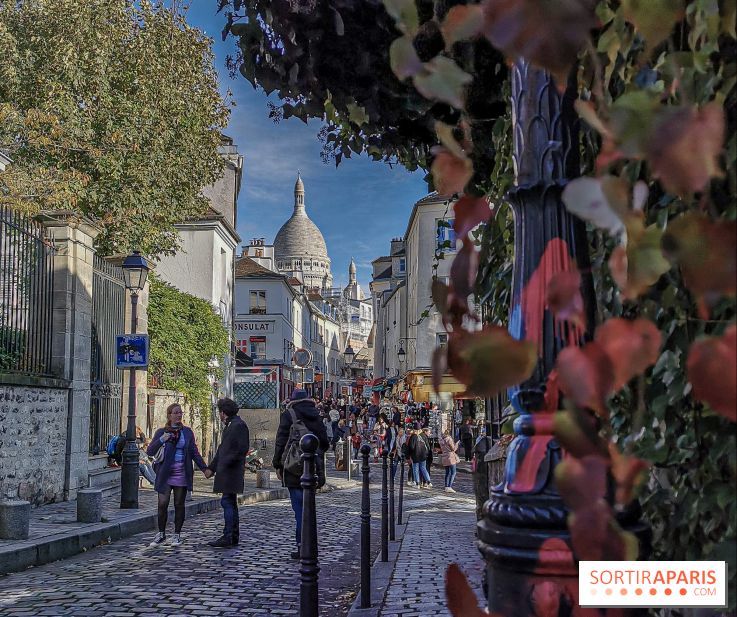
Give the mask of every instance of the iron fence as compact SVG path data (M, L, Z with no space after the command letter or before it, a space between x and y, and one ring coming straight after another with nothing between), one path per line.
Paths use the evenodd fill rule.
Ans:
M103 451L110 436L119 434L121 430L122 382L123 371L116 367L116 335L124 333L125 319L125 286L122 268L108 262L95 254L93 266L92 305L91 383L89 450L91 454L96 455Z
M53 258L55 250L51 241L47 238L42 224L22 214L0 206L0 371L45 376L51 376L52 313L53 307Z

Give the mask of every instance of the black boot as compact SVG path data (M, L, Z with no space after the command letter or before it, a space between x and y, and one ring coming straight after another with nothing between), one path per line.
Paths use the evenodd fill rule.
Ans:
M228 536L223 535L216 540L208 542L208 546L220 548L225 548L234 546L232 539Z

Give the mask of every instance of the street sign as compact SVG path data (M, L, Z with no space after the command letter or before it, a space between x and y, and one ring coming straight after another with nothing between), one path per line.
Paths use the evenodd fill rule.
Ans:
M310 351L303 348L299 348L294 351L292 358L293 362L296 366L303 368L310 365L312 361L312 355Z
M147 334L127 334L125 335L116 335L116 368L145 368L148 366L149 354L149 338Z
M303 377L302 382L306 384L307 383L314 383L315 379L314 369L312 368L307 368L303 369Z

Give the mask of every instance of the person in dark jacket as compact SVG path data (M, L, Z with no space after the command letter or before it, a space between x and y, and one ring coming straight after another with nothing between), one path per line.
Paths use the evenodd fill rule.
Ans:
M207 477L215 476L213 492L222 493L221 502L224 518L223 536L207 544L214 547L229 547L239 544L239 517L237 499L237 494L244 491L245 458L250 446L249 431L245 422L237 415L238 407L234 401L225 397L217 402L220 419L225 425L218 449L208 468Z
M464 449L464 457L467 462L471 460L473 452L472 453L473 443L473 430L471 418L467 418L465 422L461 426L459 432L460 440Z
M149 456L155 457L161 448L164 448L163 459L154 465L155 477L154 488L158 495L158 532L149 546L155 546L164 542L166 538L165 532L171 493L174 492L175 525L172 545L177 546L181 544L181 531L185 518L185 502L187 491L193 490L193 461L207 477L207 467L198 450L193 431L182 424L182 409L179 404L173 403L167 407L167 421L166 426L157 430L146 451Z
M275 440L275 450L272 464L284 486L288 488L291 503L296 521L296 531L295 536L297 547L295 551L290 554L293 559L299 559L300 555L303 497L303 493L300 482L300 477L284 469L283 459L293 421L291 411L295 414L296 418L303 421L307 429L317 437L319 442L317 462L318 487L323 486L325 482L324 463L324 454L330 446L325 426L321 420L313 400L309 398L307 392L301 389L295 389L292 393L290 401L285 412L281 414L280 421Z
M418 483L420 488L432 488L431 479L426 465L428 452L428 445L424 437L419 423L414 424L414 431L408 442L408 452L412 461L413 475L416 483Z

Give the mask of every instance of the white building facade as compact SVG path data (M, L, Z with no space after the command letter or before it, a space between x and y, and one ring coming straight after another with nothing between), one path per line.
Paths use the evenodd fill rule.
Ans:
M225 163L224 175L212 185L203 189L203 195L208 198L210 205L207 212L200 218L175 225L179 238L180 247L174 255L162 256L155 266L156 276L182 291L208 301L221 317L225 327L231 333L233 325L233 293L234 279L233 275L236 252L240 239L236 231L237 219L237 201L242 179L243 160L231 138L223 136L219 152ZM219 360L223 362L224 376L218 385L217 396L232 396L233 369L231 356Z

